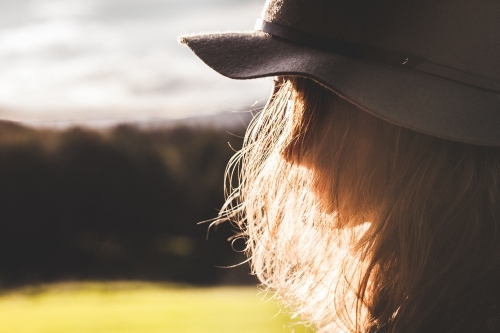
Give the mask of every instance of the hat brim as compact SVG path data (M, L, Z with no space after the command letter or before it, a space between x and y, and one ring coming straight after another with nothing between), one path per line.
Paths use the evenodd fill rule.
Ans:
M375 61L352 58L289 42L269 35L260 31L248 32L207 34L183 37L179 40L188 47L209 66L224 76L235 79L248 79L280 75L297 75L311 78L328 87L357 106L389 122L441 138L473 144L500 146L500 94L432 75Z

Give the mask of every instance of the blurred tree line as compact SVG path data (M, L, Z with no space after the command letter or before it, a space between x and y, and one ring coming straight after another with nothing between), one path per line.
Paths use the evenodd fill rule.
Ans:
M237 133L207 128L179 127L167 129L141 129L131 126L120 126L104 131L75 128L62 131L32 129L8 122L0 122L0 287L64 280L95 280L132 279L168 281L207 285L228 283L233 284L254 283L246 264L233 268L219 268L237 264L245 260L243 255L232 250L231 245L227 240L235 231L228 222L211 229L207 238L208 223L201 225L197 223L215 217L223 202L223 175L226 164L234 152L231 147L239 150L242 142L243 128Z

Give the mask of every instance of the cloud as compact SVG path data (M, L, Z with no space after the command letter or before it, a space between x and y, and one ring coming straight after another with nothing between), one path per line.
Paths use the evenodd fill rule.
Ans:
M137 116L177 118L228 110L239 110L247 108L256 100L266 97L270 88L269 81L235 81L222 77L206 66L185 47L177 44L177 36L183 33L204 30L222 30L252 27L262 4L260 0L37 0L29 3L29 15L36 16L27 23L23 21L17 25L0 28L0 105L18 113L3 113L4 119L79 119L83 121L96 118L133 117Z
M91 0L35 0L30 3L30 8L31 14L35 17L49 19L60 18L81 17L88 16L96 12L101 6L99 1Z

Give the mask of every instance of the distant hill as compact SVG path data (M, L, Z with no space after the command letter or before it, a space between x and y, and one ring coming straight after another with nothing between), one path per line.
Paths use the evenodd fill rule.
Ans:
M93 129L105 129L115 127L119 125L133 125L143 129L154 129L171 128L180 126L189 127L202 127L216 129L235 129L240 130L245 128L257 112L247 111L236 111L234 112L223 112L216 114L196 116L178 119L160 118L154 118L106 119L88 120L84 121L72 120L44 121L23 121L18 124L36 128L55 129L64 130L73 127L83 127Z
M246 128L255 114L248 111L244 112L227 112L211 115L206 115L179 119L161 120L153 120L144 122L144 125L148 126L157 127L155 126L164 127L184 126L193 127L207 127L217 129L239 128L237 129Z

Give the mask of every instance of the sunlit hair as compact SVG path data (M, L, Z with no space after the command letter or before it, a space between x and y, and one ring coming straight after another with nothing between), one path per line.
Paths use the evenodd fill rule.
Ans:
M220 218L228 218L238 225L246 242L253 270L264 286L276 292L294 313L317 328L319 332L451 332L464 323L460 320L471 316L476 295L498 278L500 267L500 248L497 231L500 220L500 148L477 146L444 140L397 126L373 116L311 80L298 77L285 77L283 84L262 112L254 119L247 132L243 149L234 157L228 168L227 201ZM233 186L237 175L239 182Z

